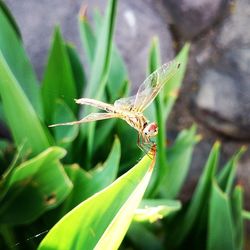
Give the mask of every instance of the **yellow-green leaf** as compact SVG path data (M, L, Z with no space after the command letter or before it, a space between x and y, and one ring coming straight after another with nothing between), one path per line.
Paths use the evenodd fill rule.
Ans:
M131 222L136 208L137 208L141 200L150 179L155 161L155 155L153 158L145 155L142 160L129 171L116 180L115 182L103 190L88 199L79 205L61 219L51 230L41 243L39 247L40 250L66 249L83 250L93 249L110 250L118 248Z

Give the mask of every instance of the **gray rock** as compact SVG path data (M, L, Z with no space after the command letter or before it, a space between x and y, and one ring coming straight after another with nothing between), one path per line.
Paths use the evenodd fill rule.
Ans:
M222 49L225 48L239 48L238 45L240 45L240 47L249 47L250 45L250 35L249 30L250 8L250 4L249 0L236 0L238 1L234 1L234 5L232 5L232 9L231 14L225 21L225 22L221 28L220 32L217 35L217 46Z
M230 17L228 17L222 27L218 32L215 41L215 49L217 49L217 58L212 58L211 62L214 66L203 67L202 73L200 79L200 88L195 101L195 116L201 121L210 127L228 136L245 140L250 138L250 81L249 83L250 75L249 69L250 67L250 37L247 31L247 25L250 21L250 3L246 0L241 0L236 3L235 10Z
M175 25L178 32L182 38L187 39L191 39L197 36L203 31L208 28L220 18L223 16L223 12L226 8L229 1L230 0L172 0L163 0L169 12L169 14L172 18L174 26Z
M91 16L95 8L99 8L103 14L108 1L94 0L88 1L76 0L58 1L60 0L49 1L47 0L43 1L29 0L23 1L7 0L6 2L17 20L23 36L25 46L36 71L41 79L46 60L54 26L58 24L62 27L62 31L65 39L70 41L77 45L79 53L82 53L78 31L77 17L81 4L87 4L88 8L88 12ZM133 83L140 84L145 78L148 54L152 36L159 36L160 40L162 59L164 62L170 60L174 55L172 47L172 38L164 19L159 13L153 0L149 0L145 1L141 0L137 1L127 0L129 1L119 1L118 6L118 11L115 34L115 38L118 46L126 62L130 77Z
M237 78L211 68L206 70L203 74L201 81L202 85L196 98L195 103L198 108L194 112L196 117L211 128L228 136L233 137L239 139L250 139L250 131L249 127L250 117L250 106L247 100L246 96L239 92L235 83L237 82ZM247 83L242 81L239 84L244 85Z

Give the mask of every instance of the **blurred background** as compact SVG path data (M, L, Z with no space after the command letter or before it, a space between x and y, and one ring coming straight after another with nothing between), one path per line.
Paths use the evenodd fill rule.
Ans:
M250 18L250 0L240 0L236 1L222 0L119 0L115 34L116 43L127 65L129 76L132 83L134 92L141 83L145 79L148 53L152 37L158 36L160 42L162 61L166 62L172 59L176 53L183 45L188 40L191 44L190 58L186 75L180 95L168 122L168 139L174 138L179 130L189 127L195 122L198 126L198 131L202 136L202 140L195 149L191 170L184 190L182 199L188 199L201 172L212 144L217 140L222 141L222 154L221 161L225 162L241 145L249 145L250 139L250 36L249 28ZM80 47L80 39L77 26L77 16L82 5L86 5L88 13L92 14L95 7L103 12L107 1L99 0L64 0L43 1L27 0L20 1L14 0L5 0L20 27L25 46L36 72L41 80L46 62L51 39L55 25L60 25L65 39L75 44L81 52L81 57L84 63L84 55ZM250 210L250 150L242 157L238 171L238 182L245 188L245 208Z

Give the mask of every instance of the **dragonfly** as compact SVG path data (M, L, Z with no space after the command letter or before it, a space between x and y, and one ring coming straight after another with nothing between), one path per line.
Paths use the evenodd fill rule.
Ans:
M164 64L147 77L145 81L140 85L138 91L136 95L129 97L122 98L115 101L114 104L109 104L95 99L85 98L75 99L76 104L88 105L102 110L106 112L91 113L83 118L77 121L75 121L50 125L49 127L73 125L114 118L119 118L125 121L132 127L138 131L137 145L144 151L145 146L151 146L155 143L151 141L151 138L156 136L158 133L158 126L156 122L149 122L147 118L143 115L143 111L150 105L159 93L163 87L176 73L180 67L180 63L175 60L169 62Z

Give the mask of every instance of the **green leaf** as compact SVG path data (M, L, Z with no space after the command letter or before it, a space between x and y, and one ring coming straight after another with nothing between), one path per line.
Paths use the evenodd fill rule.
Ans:
M160 50L158 37L154 37L152 40L152 42L149 53L148 72L151 73L155 71L159 66L160 68L161 63L160 54Z
M234 224L234 235L235 249L242 250L240 249L244 249L244 226L242 213L243 205L243 189L242 187L238 185L234 189L231 201L232 209L232 213Z
M76 50L75 47L70 44L66 44L66 48L68 53L68 57L69 57L71 68L74 79L74 81L76 86L77 96L74 98L79 98L82 96L84 87L85 87L86 81L85 73L83 69L83 66Z
M3 12L11 25L12 25L12 29L15 30L17 37L19 37L20 41L22 39L21 37L21 33L19 28L17 24L15 19L8 8L4 1L0 0L0 8L2 12L3 10Z
M88 98L102 97L103 92L106 84L110 67L110 59L111 55L112 41L114 26L115 17L117 4L117 0L110 0L108 6L98 38L96 48L93 64L91 71L90 78L85 94Z
M26 54L19 36L8 14L6 16L6 9L0 8L0 25L1 29L0 42L0 49L2 60L4 59L5 63L26 95L29 101L40 117L43 117L43 112L41 102L40 92L38 83L32 67ZM2 91L0 88L0 92L4 93ZM1 78L4 76L0 76Z
M102 99L107 81L110 67L110 59L111 55L112 41L114 26L117 3L117 0L110 0L108 6L100 32L98 37L94 59L91 70L90 78L85 92L85 96L95 99L100 100ZM82 127L81 131L83 136L87 136L88 139L87 156L89 159L92 152L94 140L95 123L93 122L89 124ZM93 111L93 108L89 108L85 107L83 115L87 114L91 111Z
M234 183L236 174L238 161L239 159L246 150L246 147L242 147L230 160L226 165L226 166L223 167L218 176L218 183L222 190L228 194L229 195L230 195L233 188Z
M102 122L99 122L96 128L95 134L95 138L94 140L95 142L94 147L94 151L97 152L98 152L97 150L101 148L106 143L109 138L111 138L113 131L112 131L114 127L117 122L117 119L110 119Z
M163 246L162 240L155 234L148 229L144 224L136 222L133 221L133 222L129 228L128 233L127 232L128 237L133 243L136 247L136 249L151 250L161 250L165 249Z
M66 200L63 205L61 214L64 214L84 200L88 198L92 195L98 192L112 183L115 179L117 177L121 151L120 146L120 141L116 138L113 145L112 149L107 159L103 164L99 165L95 168L87 172L79 167L79 166L75 164L65 168L68 175L74 185L74 187L71 193Z
M169 166L166 166L167 159L165 153L166 142L166 138L165 127L166 117L170 111L174 103L174 100L168 100L168 102L164 99L168 96L170 92L168 91L175 91L180 88L184 75L185 71L185 67L187 56L185 58L183 55L188 49L186 44L175 60L180 63L180 69L177 70L175 75L167 81L161 92L156 98L155 104L156 116L158 127L157 146L158 144L158 160L159 164L154 175L154 184L151 188L151 195L155 195L159 190L160 186L164 183L164 178L168 170ZM157 38L154 38L152 44L149 55L149 73L151 73L157 69L160 65L160 52L158 40ZM170 72L173 73L172 69L170 67Z
M2 53L0 51L0 92L2 99L3 108L5 113L5 116L13 137L17 146L24 145L25 149L24 152L31 151L32 155L39 153L48 147L49 147L50 143L48 137L49 135L47 131L42 125L33 108L31 104L25 95L17 79L9 67Z
M147 221L151 223L152 223L167 216L172 212L180 210L181 206L181 204L179 201L162 199L144 199L140 204L139 208L136 211L134 216L134 220L139 222L143 222Z
M194 125L188 130L183 130L178 136L175 142L172 147L168 149L167 153L167 157L168 161L164 177L162 183L160 187L160 193L162 197L170 199L177 197L187 176L191 161L194 147L199 139L196 134L196 129Z
M236 249L234 242L234 229L233 222L231 214L231 210L230 201L228 195L223 192L218 185L218 183L214 180L212 184L212 190L211 197L209 203L209 222L208 226L207 247L208 250L219 250L224 249L231 250Z
M122 97L124 93L124 89L126 84L128 84L128 74L123 60L117 48L113 44L113 49L111 55L111 65L109 74L108 78L107 89L109 98L109 102L113 103L116 100Z
M196 222L202 214L208 203L208 198L210 194L212 186L212 178L214 177L218 162L220 143L216 142L213 147L211 151L208 159L205 166L202 174L196 187L194 194L190 203L184 212L179 215L173 219L172 223L179 226L172 229L168 239L169 243L173 244L177 247L184 241L193 227L196 227ZM174 238L174 243L173 241Z
M46 68L42 85L42 93L45 115L47 123L51 123L53 114L55 110L55 107L57 99L63 99L68 106L75 112L77 108L77 106L74 101L77 96L77 91L71 66L68 51L66 46L61 35L59 28L56 28L54 34L53 42L48 61L48 64Z
M10 177L5 179L7 180L2 183L2 188L5 194L1 199L0 212L1 223L19 224L31 222L47 210L51 209L61 203L69 193L72 187L72 185L58 160L65 155L65 151L63 149L56 147L51 147L37 156L23 163L17 167L10 173Z
M123 59L118 49L115 44L115 43L112 44L111 59L111 63L110 68L107 85L106 87L108 96L108 100L111 104L112 103L123 96L124 85L127 84L128 80L128 75L126 67ZM96 10L94 14L95 28L95 34L98 34L103 22L103 18L98 10Z
M78 134L79 130L79 126L58 126L53 129L55 140L57 145L64 147L66 147L75 139ZM55 110L53 115L52 122L54 124L62 122L66 122L76 120L76 119L73 113L67 105L61 100L57 100L56 104L55 105Z
M142 160L129 171L116 180L115 182L100 192L96 194L80 204L60 220L51 230L43 240L39 247L40 250L47 249L58 249L84 249L96 249L109 250L118 248L132 220L135 211L141 200L150 179L156 157L152 159L146 155Z
M156 193L157 193L161 183L163 182L163 178L166 167L165 143L166 139L165 130L165 122L163 119L163 95L164 94L160 93L159 94L156 98L155 103L156 118L158 126L157 144L158 146L158 166L159 166L154 173L154 177L153 180L155 180L150 191L152 196ZM160 55L160 51L158 38L153 38L152 43L149 54L148 71L149 74L153 72L160 66L161 62Z
M88 62L88 63L91 67L93 62L94 61L96 45L96 38L92 28L86 15L87 7L88 6L83 6L80 11L79 16L79 24L80 36L82 44L82 46L84 49Z
M242 215L244 219L249 220L250 220L250 211L242 210Z
M175 76L173 76L165 86L164 89L164 101L163 99L164 105L164 116L163 120L166 121L173 106L178 96L179 90L183 81L185 74L188 61L188 57L190 46L189 42L188 44L187 42L179 53L174 59L181 63L180 68Z
M5 123L6 118L4 116L4 112L2 103L0 101L0 121L1 123ZM0 96L1 98L1 93Z

